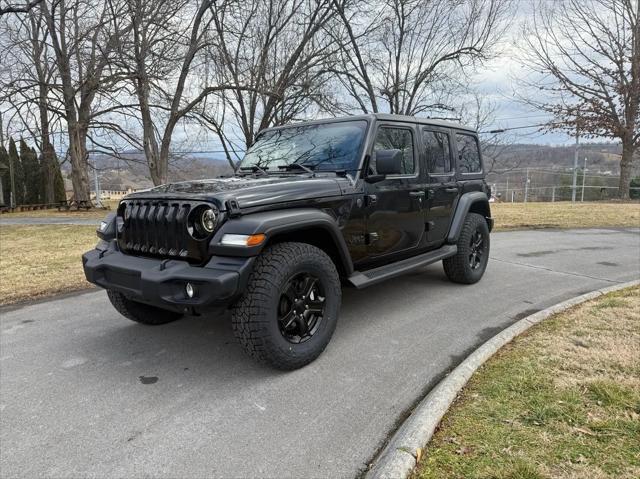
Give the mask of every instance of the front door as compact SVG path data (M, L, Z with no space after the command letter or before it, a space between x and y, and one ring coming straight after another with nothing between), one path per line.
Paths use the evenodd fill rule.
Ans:
M423 127L421 133L428 174L427 207L426 213L427 227L427 240L429 244L441 243L447 235L455 206L460 192L456 180L451 153L450 135L448 130L431 127Z
M376 174L374 163L376 150L399 149L403 154L403 170L401 175L388 176L383 180L376 183L367 183L365 200L367 204L367 232L366 237L369 255L373 258L387 256L415 249L423 239L425 229L423 208L425 201L424 185L420 184L418 153L416 146L416 132L412 125L386 124L378 124L374 145L372 150L369 174Z

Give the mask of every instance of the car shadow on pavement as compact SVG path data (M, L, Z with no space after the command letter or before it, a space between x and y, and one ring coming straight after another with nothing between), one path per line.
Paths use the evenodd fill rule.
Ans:
M244 354L232 331L229 312L223 311L205 316L189 317L161 326L149 326L133 323L123 318L105 304L104 328L97 334L88 336L83 347L91 350L94 356L118 369L134 368L141 384L154 384L159 380L149 379L187 375L194 381L199 376L204 380L216 382L230 380L237 376L261 378L270 378L286 374L257 363ZM415 294L423 295L432 288L440 288L449 284L441 270L433 267L427 267L415 273L402 276L391 283L387 282L361 290L349 287L344 288L340 320L332 342L324 354L340 354L341 347L334 347L333 342L337 340L345 348L352 344L353 336L360 334L363 329L389 319L385 316L404 309Z

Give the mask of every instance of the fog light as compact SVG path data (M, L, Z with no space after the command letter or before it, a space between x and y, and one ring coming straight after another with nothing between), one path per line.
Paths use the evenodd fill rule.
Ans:
M107 228L108 227L108 223L104 221L101 221L99 228L101 232L104 232Z
M193 286L191 283L187 283L186 286L185 290L187 295L189 298L193 298L195 291Z

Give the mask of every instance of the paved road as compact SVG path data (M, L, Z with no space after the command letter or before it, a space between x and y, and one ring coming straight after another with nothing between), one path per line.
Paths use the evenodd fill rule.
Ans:
M30 306L2 313L0 380L0 467L3 476L96 477L353 477L362 470L415 401L473 348L520 317L586 291L640 276L640 230L602 230L513 232L493 234L493 257L484 280L474 286L458 286L447 282L439 265L362 291L346 290L340 323L326 353L312 365L292 373L276 372L248 361L234 341L229 324L222 318L190 318L161 327L143 327L124 320L110 307L102 291Z
M61 216L53 217L50 216L46 217L18 217L0 218L0 225L56 225L60 224L69 225L98 225L101 220L95 219L80 218L71 216Z

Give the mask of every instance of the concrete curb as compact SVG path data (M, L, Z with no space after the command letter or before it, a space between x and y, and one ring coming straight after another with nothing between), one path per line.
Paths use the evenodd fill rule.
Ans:
M372 465L365 477L367 479L398 479L408 477L415 466L418 450L423 448L429 441L442 418L475 371L501 348L528 329L555 314L566 310L574 306L608 293L634 286L640 285L639 279L590 292L557 304L520 320L493 337L479 347L434 388L418 405L408 419L404 422Z

